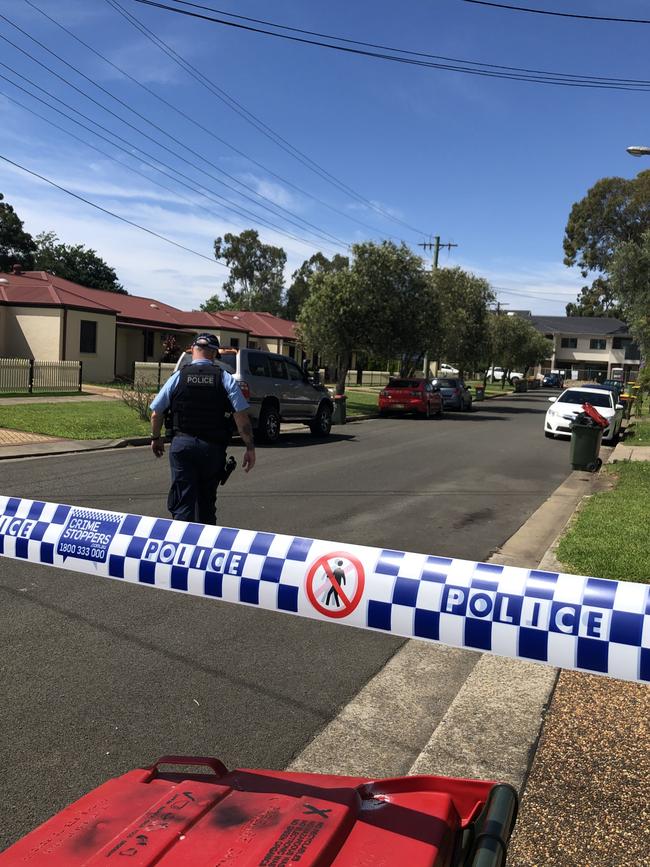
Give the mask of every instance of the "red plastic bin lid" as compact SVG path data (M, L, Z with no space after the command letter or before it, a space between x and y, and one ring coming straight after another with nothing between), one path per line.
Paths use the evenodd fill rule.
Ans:
M60 812L0 855L0 867L35 865L46 867L95 867L100 864L167 867L283 867L383 865L433 866L450 865L463 828L476 818L493 787L493 783L426 776L372 781L356 778L241 769L229 772L217 759L167 756L148 769L138 769L112 779ZM158 765L208 765L215 773L162 773Z

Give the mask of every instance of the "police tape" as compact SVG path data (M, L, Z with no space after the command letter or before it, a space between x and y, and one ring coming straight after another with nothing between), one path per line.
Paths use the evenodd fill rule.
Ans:
M0 496L0 555L99 576L326 621L332 621L401 636L633 681L650 682L650 587L646 585L484 563L249 530L212 526Z

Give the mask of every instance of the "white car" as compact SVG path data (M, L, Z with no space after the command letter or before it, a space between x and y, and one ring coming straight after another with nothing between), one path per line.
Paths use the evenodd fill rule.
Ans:
M440 376L456 376L459 374L459 370L453 366L445 362L440 364L438 374Z
M614 443L621 432L623 413L623 405L616 402L616 396L611 392L584 386L567 388L556 398L548 398L552 405L547 411L545 419L544 431L546 437L551 438L558 436L570 437L571 433L570 426L575 417L582 411L584 403L590 403L609 423L603 432L603 442Z
M495 366L488 371L488 379L492 377L496 381L501 381L503 378L506 371L501 367ZM523 373L515 371L509 371L508 381L512 384L514 384L523 378Z

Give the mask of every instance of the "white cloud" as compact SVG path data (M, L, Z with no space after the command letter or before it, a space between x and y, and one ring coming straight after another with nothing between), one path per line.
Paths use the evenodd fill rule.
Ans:
M0 187L25 223L25 228L34 235L45 230L54 230L62 241L69 244L82 243L93 249L115 269L121 282L132 293L150 296L183 309L195 309L218 290L228 273L226 268L183 251L74 200L4 163L0 168ZM113 184L104 184L93 175L90 180L74 176L66 179L76 184L75 191L116 213L195 250L212 259L214 238L229 232L238 233L251 225L250 221L217 214L212 218L204 217L184 204L182 208L164 207L164 195L158 199L148 196L146 201L128 195L127 179L124 172L124 178L117 174ZM323 246L316 242L312 245L288 239L279 232L259 227L259 233L264 242L283 247L287 254L286 279L288 284L292 272L306 259ZM42 174L59 182L57 174L39 166Z
M291 194L287 188L278 183L259 177L252 173L248 173L240 176L241 181L253 187L258 194L270 200L275 204L285 208L293 210L295 212L299 205L298 200Z
M575 301L579 291L585 281L576 269L569 269L559 262L537 261L520 262L509 260L492 261L481 265L474 262L446 262L441 260L440 264L444 267L456 264L488 280L493 287L500 302L512 309L528 309L534 314L565 315L565 304Z

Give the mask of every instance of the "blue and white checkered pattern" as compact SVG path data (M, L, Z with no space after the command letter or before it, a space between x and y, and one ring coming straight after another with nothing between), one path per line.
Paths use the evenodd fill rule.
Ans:
M367 547L254 531L201 525L151 517L95 510L0 496L0 555L140 584L324 620L335 618L334 622L465 648L635 681L650 682L650 586ZM316 609L313 600L316 588L306 586L317 572L320 586L330 587L325 569L316 565L345 556L346 585L340 585L341 608L333 593L326 602L324 592Z

